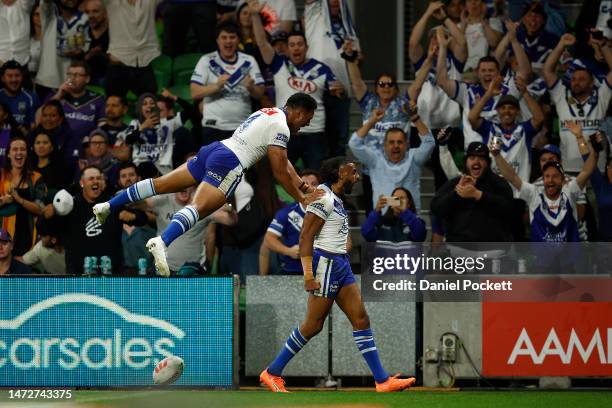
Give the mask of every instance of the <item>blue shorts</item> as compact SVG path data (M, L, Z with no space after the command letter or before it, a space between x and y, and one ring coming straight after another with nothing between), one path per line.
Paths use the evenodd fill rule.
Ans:
M347 254L334 254L314 248L313 255L313 270L316 280L321 284L320 289L313 292L313 295L330 298L335 298L342 287L355 283L355 279L350 266L349 258Z
M205 182L221 190L224 194L226 198L229 198L242 178L243 172L243 168L235 154L222 143L216 141L208 145L204 146L198 151L197 155L187 162L187 167L192 176L199 182Z

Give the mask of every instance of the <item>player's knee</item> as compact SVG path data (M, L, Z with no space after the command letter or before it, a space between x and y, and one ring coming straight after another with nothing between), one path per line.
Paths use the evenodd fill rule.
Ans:
M320 333L323 327L324 323L324 321L316 321L312 322L307 322L303 324L300 328L300 333L308 340Z
M364 330L369 328L370 326L370 322L369 317L367 313L363 313L363 314L354 319L352 323L353 325L353 329L356 330Z

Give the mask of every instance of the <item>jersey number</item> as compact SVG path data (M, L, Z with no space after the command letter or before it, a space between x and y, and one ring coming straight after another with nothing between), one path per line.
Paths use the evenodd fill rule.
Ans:
M271 116L277 113L277 111L275 109L271 108L264 108L259 110L269 116Z

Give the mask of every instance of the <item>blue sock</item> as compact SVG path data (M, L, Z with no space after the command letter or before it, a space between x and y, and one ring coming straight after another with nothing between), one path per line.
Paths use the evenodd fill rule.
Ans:
M389 377L387 373L382 366L373 337L372 331L369 327L369 329L353 331L354 340L367 363L377 383L384 383Z
M170 223L160 236L168 247L173 241L193 227L199 218L199 214L195 207L191 205L189 205L176 212Z
M288 338L284 346L275 359L268 368L269 373L276 376L280 376L284 368L288 363L308 342L300 333L299 328L295 328Z
M119 193L109 201L109 203L112 211L113 210L128 203L139 201L156 195L156 193L153 184L153 179L149 178L136 183Z

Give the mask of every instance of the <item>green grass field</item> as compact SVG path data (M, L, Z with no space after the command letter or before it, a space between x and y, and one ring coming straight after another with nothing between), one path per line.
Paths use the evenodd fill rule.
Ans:
M468 391L446 392L412 391L390 394L381 394L365 391L301 391L283 395L270 393L263 391L201 391L143 390L141 391L76 391L72 400L45 404L40 401L7 401L5 391L0 399L0 406L8 408L45 406L50 407L130 408L172 408L201 407L205 408L296 407L350 407L359 408L408 407L412 408L455 407L477 408L481 407L510 408L524 407L545 408L560 408L564 407L579 408L600 408L612 406L612 392L568 391Z

